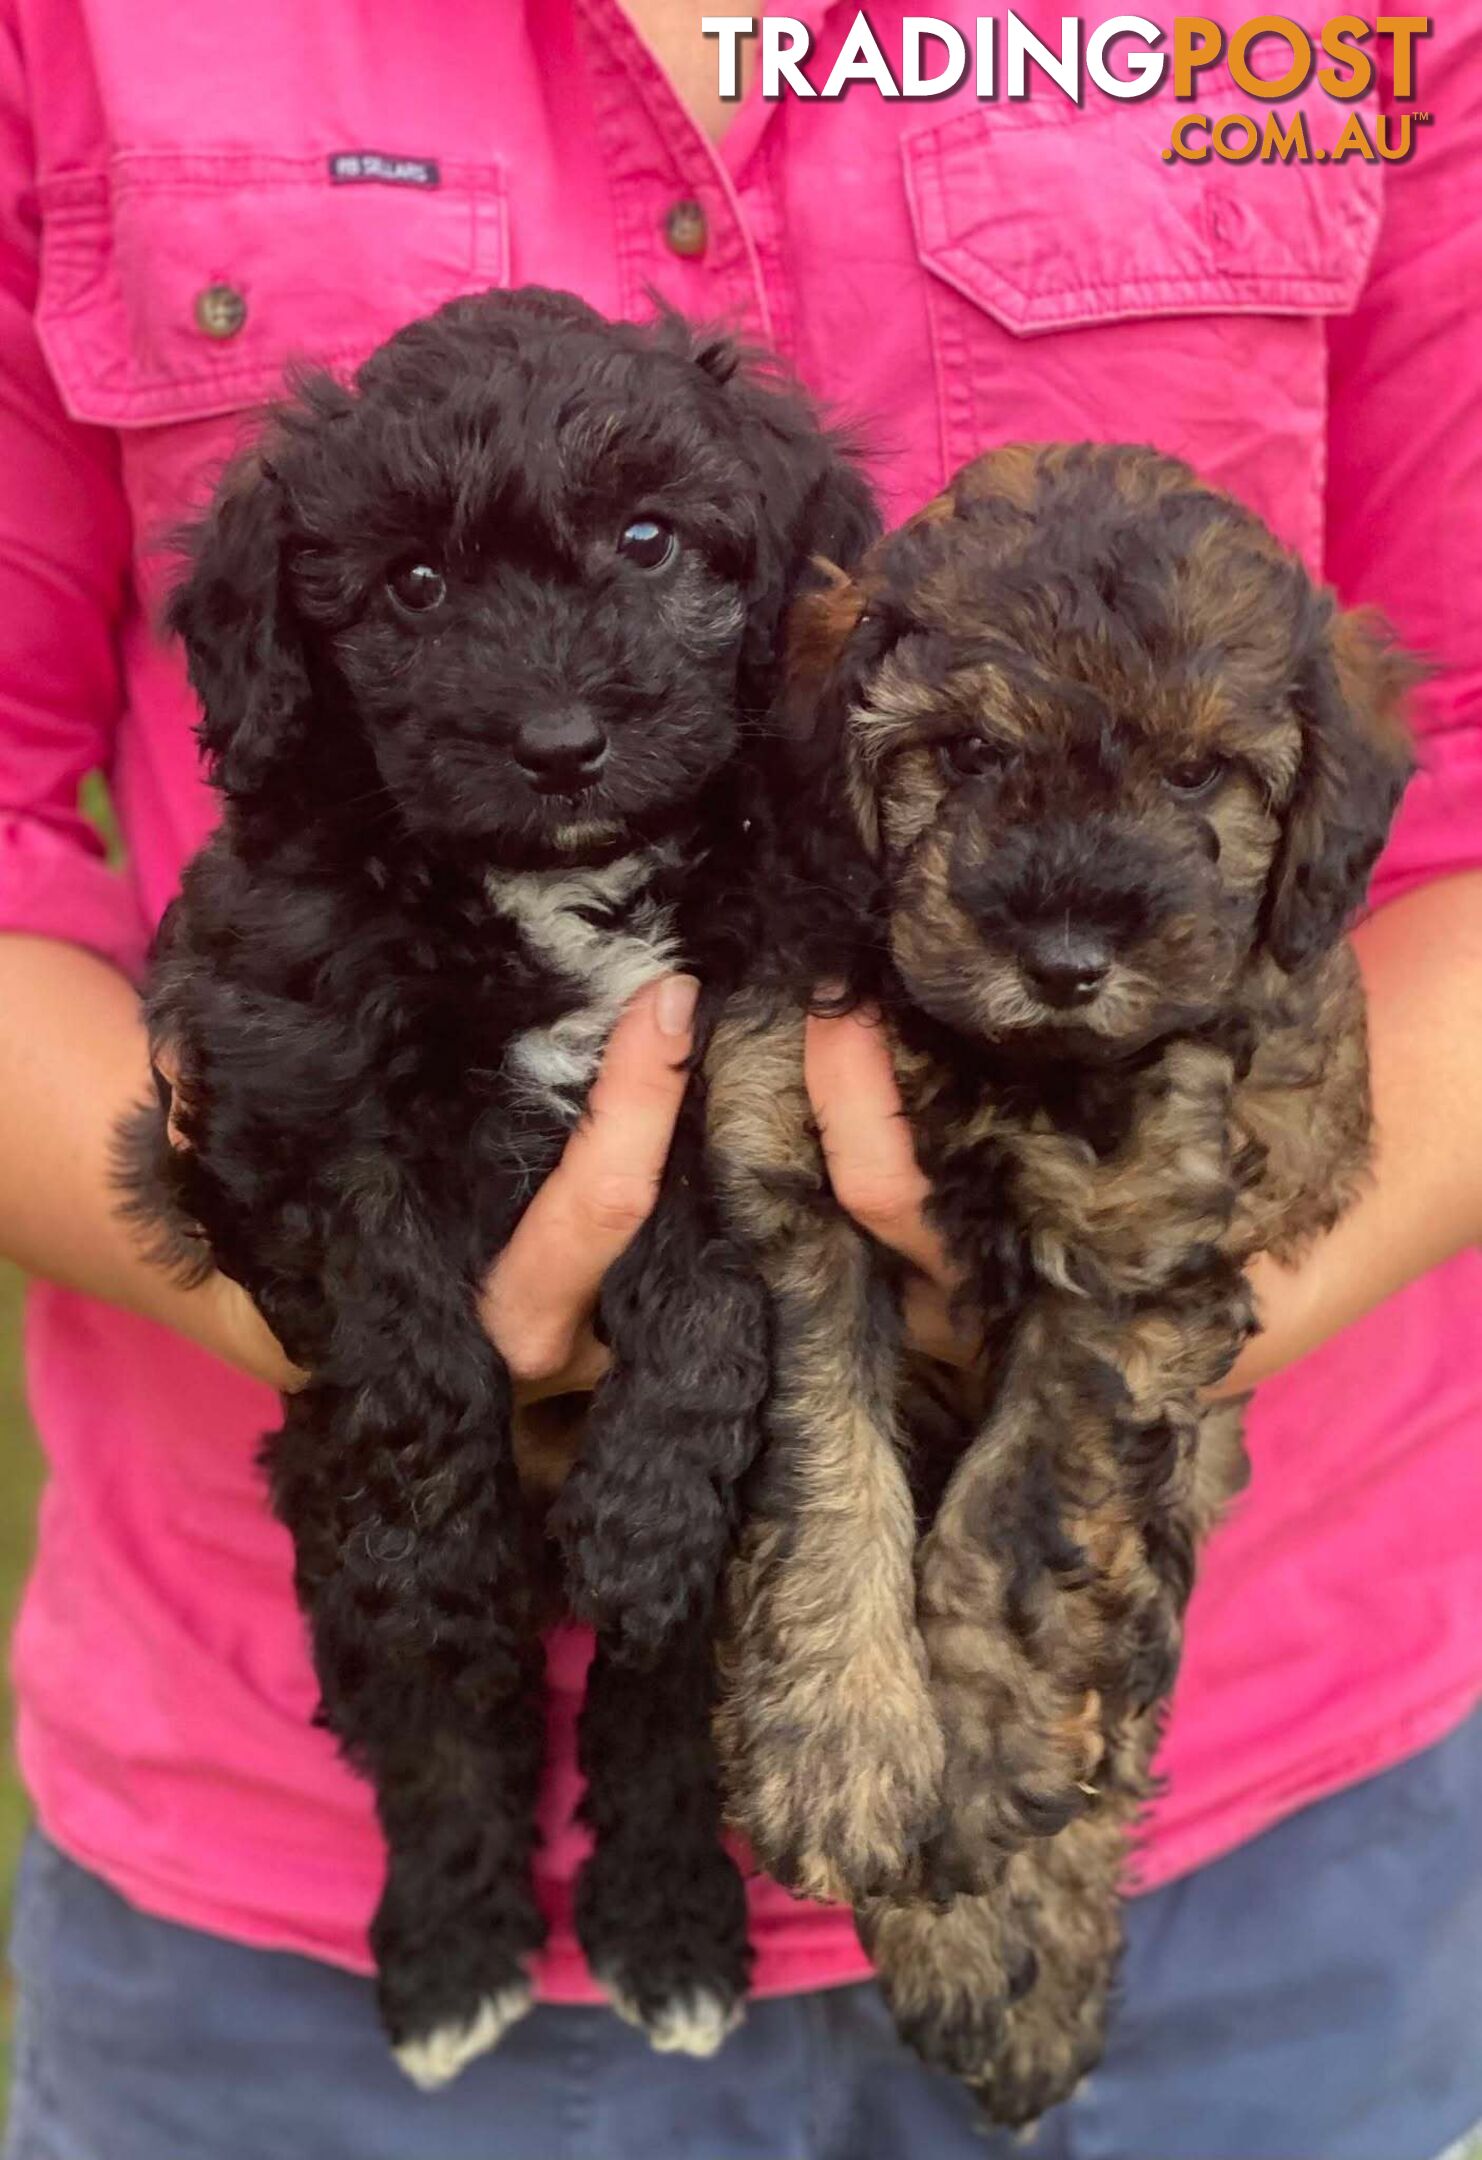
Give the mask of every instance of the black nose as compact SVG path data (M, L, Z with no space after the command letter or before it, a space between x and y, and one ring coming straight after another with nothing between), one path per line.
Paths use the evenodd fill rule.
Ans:
M1052 1006L1067 1008L1085 1004L1099 991L1111 967L1112 953L1108 939L1098 931L1062 922L1056 925L1028 926L1021 931L1019 941L1021 964L1025 977L1037 997Z
M514 746L515 761L541 793L577 793L597 779L606 761L608 746L606 734L591 714L581 707L574 707L529 718L519 727Z

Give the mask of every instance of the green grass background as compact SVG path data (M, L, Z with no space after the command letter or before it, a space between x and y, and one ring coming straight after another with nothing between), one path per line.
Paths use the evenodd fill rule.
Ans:
M36 1502L41 1482L40 1462L24 1403L20 1371L21 1278L12 1267L0 1261L0 1614L6 1643L32 1548ZM0 1920L8 1940L12 1883L29 1814L14 1769L12 1703L7 1670L0 1686L4 1718L4 1754L0 1780ZM13 2005L9 1969L0 1964L0 2121L4 2114L4 2072L8 2063Z

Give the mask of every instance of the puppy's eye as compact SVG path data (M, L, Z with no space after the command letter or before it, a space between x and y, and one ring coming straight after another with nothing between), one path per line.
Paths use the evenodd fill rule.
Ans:
M1226 761L1218 756L1213 755L1198 759L1192 759L1164 774L1164 785L1171 794L1185 802L1200 800L1212 794L1226 775L1228 768Z
M443 574L433 565L420 561L410 561L397 567L387 579L387 588L395 604L404 612L418 615L428 613L441 605L446 596L447 586Z
M940 746L940 759L948 777L970 778L983 776L994 770L1001 760L998 747L981 735L967 734L949 739Z
M624 529L618 541L619 552L638 568L648 571L658 570L668 564L677 552L678 542L671 528L656 519L641 518L631 521Z

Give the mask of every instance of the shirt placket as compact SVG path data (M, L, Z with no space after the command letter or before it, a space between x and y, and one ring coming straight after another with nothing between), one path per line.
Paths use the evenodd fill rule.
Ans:
M722 156L686 111L658 63L615 0L576 0L576 10L588 40L594 109L611 185L622 312L635 317L648 313L655 290L692 317L722 321L743 337L771 345L779 343L774 281L780 266L770 205L744 202ZM747 194L766 189L764 160L751 159Z

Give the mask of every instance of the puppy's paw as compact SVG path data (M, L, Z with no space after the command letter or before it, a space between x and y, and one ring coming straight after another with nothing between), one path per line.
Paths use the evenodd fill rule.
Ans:
M942 1732L926 1683L915 1639L892 1656L882 1643L843 1669L829 1668L779 1681L775 1671L756 1691L735 1696L722 1723L722 1750L733 1762L728 1798L732 1814L766 1870L801 1896L850 1904L912 1883L924 1849L939 1827L944 1749Z
M711 1984L699 1985L666 1996L645 1982L636 1993L629 1992L620 1979L607 1971L595 1975L616 2014L644 2033L655 2052L684 2054L701 2060L713 2056L745 2017L745 1996Z
M745 1886L739 1870L709 1825L696 1836L694 1823L675 1817L666 1834L651 1821L641 1826L649 1835L599 1839L577 1883L575 1925L592 1972L618 2014L645 2034L655 2051L708 2057L743 2019L751 1966Z
M991 2047L967 2076L981 2109L994 2121L1008 2127L1023 2128L1071 2097L1100 2060L1105 2044L1116 1951L1100 1955L1089 1946L1067 1962L1058 1961L1053 1947L1033 1953L1036 1983L1007 2008ZM1088 1920L1087 1936L1096 1932L1095 1918Z
M1143 1778L1129 1760L1130 1780L1123 1790L1113 1789L1088 1815L1055 1838L1029 1845L1009 1863L1001 1892L1016 1935L1032 1963L1033 1984L1015 1995L1005 2010L994 2047L970 2079L982 2107L996 2122L1024 2126L1069 2097L1101 2057L1122 1936L1119 1887ZM1133 1744L1139 1759L1151 1736L1150 1724Z
M1002 2034L989 2073L967 2078L977 2103L990 2121L1008 2128L1027 2129L1051 2109L1072 2098L1101 2057L1105 2042L1105 2004L1096 2011L1093 2032L1083 2033L1084 2017L1067 2029L1057 2018L1042 2021L1031 2017Z
M856 1913L860 1939L875 1966L883 1994L902 2039L927 2063L971 2083L981 2080L996 2061L1009 2004L1033 1984L1033 1961L1007 1925L1000 1895L961 1897L944 1907L921 1903L869 1902Z
M397 2063L420 2089L433 2091L450 2082L468 2063L494 2047L531 2006L534 1997L528 1963L544 1937L544 1925L527 1884L501 1881L494 1895L462 1897L456 1879L394 1858L372 1928L381 2018Z
M593 1974L616 2013L645 2034L654 2051L706 2058L714 2054L744 2017L750 1972L750 1953L745 1933L744 1888L732 1867L736 1887L720 1911L706 1908L704 1897L650 1901L647 1910L635 1912L619 1941L593 1960ZM583 1940L591 1940L592 1929L583 1929Z
M1006 1858L1029 1841L1054 1837L1086 1812L1095 1798L1094 1776L1102 1754L1094 1716L1095 1697L1087 1698L1087 1710L1054 1723L1005 1714L989 1733L980 1727L974 1703L970 1719L955 1714L961 1709L950 1693L941 1700L947 1736L941 1821L922 1858L920 1880L927 1893L936 1898L985 1893L996 1883Z
M400 2068L420 2090L434 2092L455 2078L468 2063L497 2045L511 2025L525 2015L533 2003L533 1989L528 1981L518 1981L486 1998L464 2014L453 2014L444 2021L405 2038L393 2045L393 2054Z

